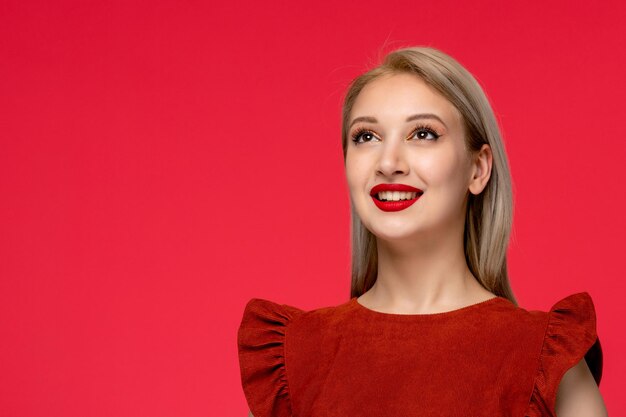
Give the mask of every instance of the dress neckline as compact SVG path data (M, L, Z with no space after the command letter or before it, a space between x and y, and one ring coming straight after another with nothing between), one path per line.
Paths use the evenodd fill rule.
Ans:
M373 318L381 318L401 321L422 320L445 318L450 317L454 317L460 314L480 309L504 301L509 301L504 297L500 296L496 296L489 299L473 304L453 310L436 313L412 314L404 314L390 313L373 310L365 306L358 302L357 297L352 297L350 302L354 307L357 310Z

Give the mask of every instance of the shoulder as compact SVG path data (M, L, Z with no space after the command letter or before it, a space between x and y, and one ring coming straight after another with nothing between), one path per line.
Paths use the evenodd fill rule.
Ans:
M242 387L251 413L256 416L268 416L287 417L292 415L291 403L285 365L285 343L287 330L305 311L296 307L259 298L252 298L246 303L237 335L237 345Z
M293 415L286 357L293 358L313 354L319 346L318 342L348 307L349 302L337 306L325 307L309 310L260 298L251 298L245 306L237 335L238 354L242 386L251 412L256 416L270 416L285 417Z
M534 377L534 384L528 409L527 415L532 417L545 416L555 416L557 405L557 392L561 396L570 390L568 386L581 386L575 381L581 381L589 386L590 381L594 383L596 391L602 377L602 350L596 328L596 315L594 303L588 292L580 292L565 297L554 303L548 312L532 311L528 312L538 317L544 317L543 336L537 359L537 367ZM563 381L564 391L558 391Z
M290 305L277 303L266 299L258 298L251 298L246 304L244 308L242 320L242 325L244 325L251 321L274 322L278 321L287 323L306 311Z
M261 298L251 298L245 306L240 326L240 331L249 328L251 323L261 326L276 326L293 327L299 325L304 325L311 326L320 323L328 324L334 322L344 319L344 313L349 311L351 302L347 301L339 305L322 307L308 310L288 304L284 304Z

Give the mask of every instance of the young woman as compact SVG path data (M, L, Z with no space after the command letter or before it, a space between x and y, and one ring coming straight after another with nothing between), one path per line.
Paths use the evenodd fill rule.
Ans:
M506 254L513 214L511 184L507 158L497 123L486 96L472 75L450 56L430 47L411 47L389 52L381 65L354 79L345 96L342 124L343 151L352 212L352 283L350 300L341 305L308 311L256 297L247 303L237 337L243 389L253 417L378 416L602 416L607 414L598 388L602 372L602 351L596 331L595 307L587 291L573 294L555 303L549 312L520 309L508 282Z

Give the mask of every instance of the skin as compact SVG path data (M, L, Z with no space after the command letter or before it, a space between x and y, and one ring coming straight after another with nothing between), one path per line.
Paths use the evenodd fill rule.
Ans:
M479 194L485 187L491 174L492 160L491 148L486 143L478 153L470 154L465 147L465 134L461 115L451 103L416 76L408 74L396 74L379 78L362 89L353 106L350 120L364 116L374 116L378 122L357 122L349 129L350 136L360 127L371 129L371 134L361 135L361 144L349 143L346 159L346 175L352 201L361 221L377 237L378 253L378 278L373 287L358 298L358 302L372 310L398 314L427 314L449 311L496 297L476 280L467 265L463 248L464 217L469 193ZM396 212L384 212L377 208L369 194L371 188L378 183L403 183L425 191L412 207ZM408 116L425 113L435 114L442 120L424 119L440 136L435 140L433 135L415 130L417 121L405 122Z
M583 358L580 362L568 370L564 375L559 385L556 398L555 410L557 417L607 417L608 415L604 401L602 396L590 370Z
M349 129L350 136L360 127L371 130L371 134L363 134L359 146L350 141L346 157L346 173L351 200L363 223L377 238L379 264L377 281L371 289L357 299L359 303L373 310L396 314L428 314L449 311L490 299L496 296L483 287L471 273L464 258L463 243L464 214L469 193L478 194L483 191L491 175L492 163L491 148L486 143L478 152L470 153L465 148L465 134L460 113L450 102L416 76L408 74L396 74L379 78L364 87L354 103L350 120L363 116L374 116L378 122L358 122ZM603 401L589 368L584 359L565 373L559 386L556 402L556 416L561 417L598 417L607 416ZM421 189L425 193L410 208L397 212L384 212L376 207L369 194L370 189L378 183L402 183ZM437 114L442 121L423 119L441 135L434 142L432 134L414 129L418 121L406 122L407 116L425 113Z

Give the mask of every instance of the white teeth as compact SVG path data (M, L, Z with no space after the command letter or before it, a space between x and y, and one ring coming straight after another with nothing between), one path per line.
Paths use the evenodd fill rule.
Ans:
M377 196L379 200L394 201L406 200L411 199L415 199L417 196L417 192L412 192L390 191L383 191L379 192Z

